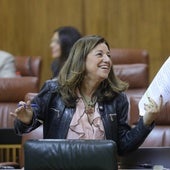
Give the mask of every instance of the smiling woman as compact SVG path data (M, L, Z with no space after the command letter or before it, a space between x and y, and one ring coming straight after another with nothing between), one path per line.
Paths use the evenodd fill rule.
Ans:
M101 81L107 78L112 66L112 62L110 58L110 55L108 47L105 43L102 43L98 45L87 55L86 64L86 74L85 78L88 80L90 80L94 81L94 79L97 79L97 87L99 83L100 84Z
M15 117L15 127L16 133L21 135L22 133L29 132L41 125L43 121L44 131L44 138L49 139L51 138L56 139L108 139L115 141L117 145L117 152L121 155L136 149L141 145L154 126L154 118L161 109L155 105L152 111L139 118L139 121L133 129L127 124L127 116L129 103L124 92L127 88L127 84L123 82L117 77L115 76L110 58L110 49L108 44L103 37L94 35L95 36L86 36L81 38L73 45L68 58L61 70L60 71L57 81L56 79L46 81L40 92L33 100L26 103L29 107L32 104L36 104L37 108L25 107L24 108L25 102L21 101L21 106L14 111L11 115ZM151 125L147 122L152 122ZM149 106L152 103L148 103Z

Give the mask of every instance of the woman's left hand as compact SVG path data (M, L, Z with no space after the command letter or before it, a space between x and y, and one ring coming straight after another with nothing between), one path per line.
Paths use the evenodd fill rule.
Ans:
M149 125L155 120L158 115L158 114L161 110L163 103L163 99L162 94L159 99L159 103L157 104L152 98L148 97L148 99L149 103L144 105L144 106L145 112L146 110L144 117L143 115L143 120L145 125Z

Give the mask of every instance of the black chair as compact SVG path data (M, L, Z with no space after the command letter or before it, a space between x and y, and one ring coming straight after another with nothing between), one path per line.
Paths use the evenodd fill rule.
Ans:
M114 141L108 140L71 140L43 139L38 140L29 140L25 142L24 149L25 161L25 165L24 169L27 170L55 170L53 169L60 170L117 170L117 156L116 145Z

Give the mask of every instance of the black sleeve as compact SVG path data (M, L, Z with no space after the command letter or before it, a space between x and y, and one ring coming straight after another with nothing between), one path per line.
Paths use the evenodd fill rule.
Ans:
M16 134L21 135L24 133L27 133L33 130L42 124L43 124L44 118L48 105L52 92L56 87L56 82L53 80L49 80L45 82L37 96L30 102L33 103L37 105L37 107L33 108L33 115L32 122L28 125L24 124L24 123L17 119L15 119L14 123L14 127Z
M143 122L143 117L139 117L139 120L136 126L132 128L127 124L128 108L129 104L126 95L122 95L121 99L118 102L118 152L121 156L122 155L126 153L137 149L144 141L154 126L154 124L153 124L150 126L145 126Z

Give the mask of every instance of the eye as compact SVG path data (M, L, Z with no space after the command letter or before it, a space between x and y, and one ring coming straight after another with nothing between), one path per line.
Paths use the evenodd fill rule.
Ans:
M53 39L52 38L51 43L60 44L60 41L57 39Z
M109 54L106 55L110 58L111 58L111 55Z
M60 40L58 39L56 39L54 40L56 44L60 44Z
M103 57L101 56L104 54L100 53L95 54L99 57Z

